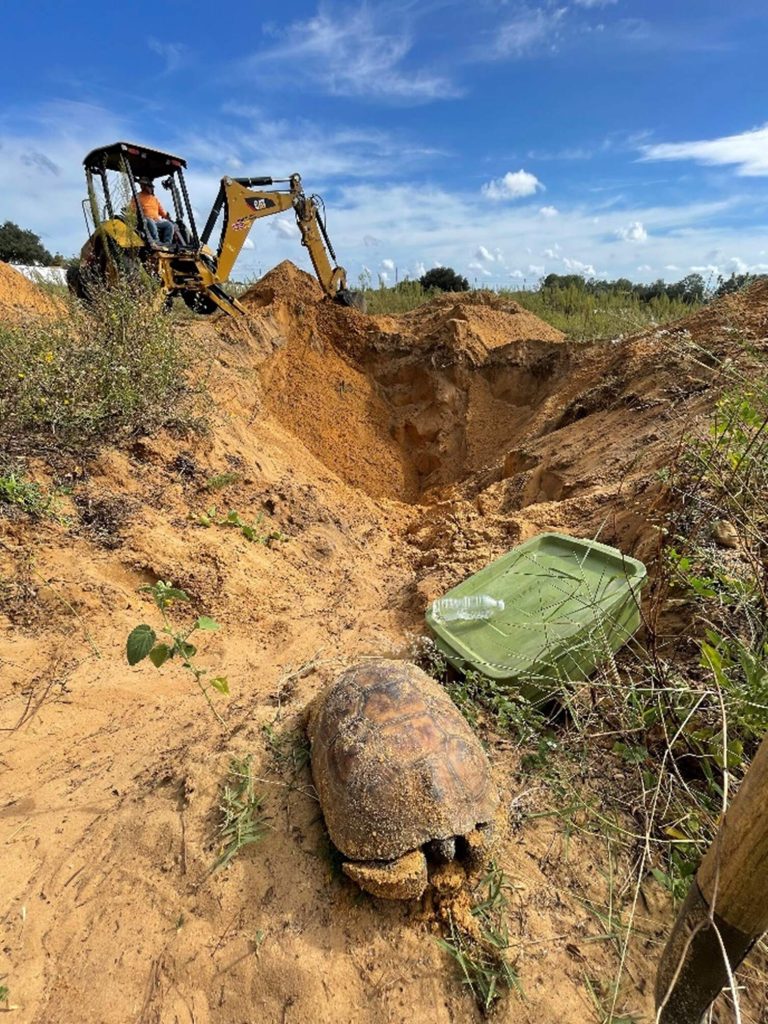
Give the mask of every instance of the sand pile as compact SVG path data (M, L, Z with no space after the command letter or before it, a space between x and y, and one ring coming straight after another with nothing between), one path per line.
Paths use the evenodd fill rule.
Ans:
M419 339L419 343L428 345L437 340L458 345L462 342L470 347L475 340L489 350L522 340L562 341L565 337L562 333L513 301L505 300L494 293L481 291L473 293L451 293L440 296L400 318L404 329Z
M284 302L294 307L303 305L312 306L321 301L324 293L317 280L297 267L287 259L271 270L261 278L241 296L240 301L247 309L253 310L279 302Z
M768 277L757 281L745 290L727 295L680 322L678 329L687 331L701 343L709 346L721 347L729 341L765 341L768 337Z
M0 262L0 320L15 321L24 315L35 314L49 314L57 308L54 300L42 289L8 264Z

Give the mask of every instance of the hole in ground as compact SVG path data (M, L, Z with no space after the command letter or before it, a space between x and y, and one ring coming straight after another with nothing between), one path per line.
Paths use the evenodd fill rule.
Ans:
M557 342L521 341L491 353L480 365L448 348L419 349L387 346L380 338L356 356L355 365L328 344L321 353L306 341L294 341L272 359L265 373L267 404L275 417L302 440L310 451L349 484L376 498L388 498L410 503L429 501L428 492L460 482L480 470L492 466L497 479L529 470L536 464L511 451L522 437L538 437L556 428L565 406L559 394L568 379L572 358L569 347ZM536 482L536 490L559 498L564 486L551 474Z

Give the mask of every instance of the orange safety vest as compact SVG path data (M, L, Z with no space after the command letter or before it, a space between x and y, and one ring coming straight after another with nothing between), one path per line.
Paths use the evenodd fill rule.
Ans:
M137 197L143 213L144 217L151 220L168 219L169 215L164 209L155 195L147 195L140 192ZM135 202L131 202L134 209L135 209Z

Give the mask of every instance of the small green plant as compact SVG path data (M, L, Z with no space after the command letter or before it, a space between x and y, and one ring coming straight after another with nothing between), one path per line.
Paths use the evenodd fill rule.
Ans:
M501 869L492 863L476 891L472 914L478 925L470 931L460 926L450 911L448 915L448 937L439 941L440 946L453 957L460 969L463 984L468 987L482 1012L487 1015L496 1002L511 990L521 991L518 975L508 958L509 938L505 917L508 909L507 891L511 888Z
M293 782L309 763L310 749L308 740L304 732L300 730L276 732L275 722L262 724L262 731L269 751L279 771L287 773Z
M268 819L263 812L264 797L255 790L251 754L242 759L231 758L228 777L224 785L219 806L221 821L217 836L222 849L211 870L215 872L223 868L245 847L261 840L266 832Z
M418 664L442 685L473 729L489 726L502 733L512 733L525 742L537 739L546 720L544 715L522 695L473 669L460 674L452 673L444 656L430 637L420 637L416 642L413 655Z
M8 986L4 984L0 984L0 1002L6 1003L6 1009L9 998L9 990Z
M226 472L213 475L206 480L205 489L209 491L217 491L225 488L240 481L241 475L237 472Z
M159 641L155 630L147 624L142 624L134 628L128 636L126 650L128 662L132 667L147 657L157 669L175 657L181 658L183 667L190 672L216 717L222 721L210 698L210 688L224 695L230 694L226 677L218 676L204 682L207 671L195 665L193 659L197 652L196 648L188 639L196 630L213 631L220 629L218 623L208 616L199 616L187 630L172 623L167 612L175 602L189 602L189 597L184 590L174 587L171 583L159 581L154 584L141 587L140 591L150 593L163 618L163 626L160 632L167 637L168 641Z
M220 516L214 504L198 517L199 524L206 527L215 526L237 528L248 541L270 546L274 542L280 542L289 539L281 531L275 530L263 532L260 528L264 518L261 513L254 522L249 524L243 520L237 511L231 509L226 515Z
M35 518L39 518L52 511L53 501L52 496L44 494L38 484L24 479L24 476L13 471L0 476L0 506L8 506L21 511Z

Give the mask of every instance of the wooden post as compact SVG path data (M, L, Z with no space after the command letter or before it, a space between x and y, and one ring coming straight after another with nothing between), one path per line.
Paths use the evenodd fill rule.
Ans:
M756 941L768 928L768 739L766 735L733 801L718 834L704 857L663 952L656 977L656 1003L659 1024L699 1024L706 1011L729 979L723 952L724 946L732 972L736 969Z

